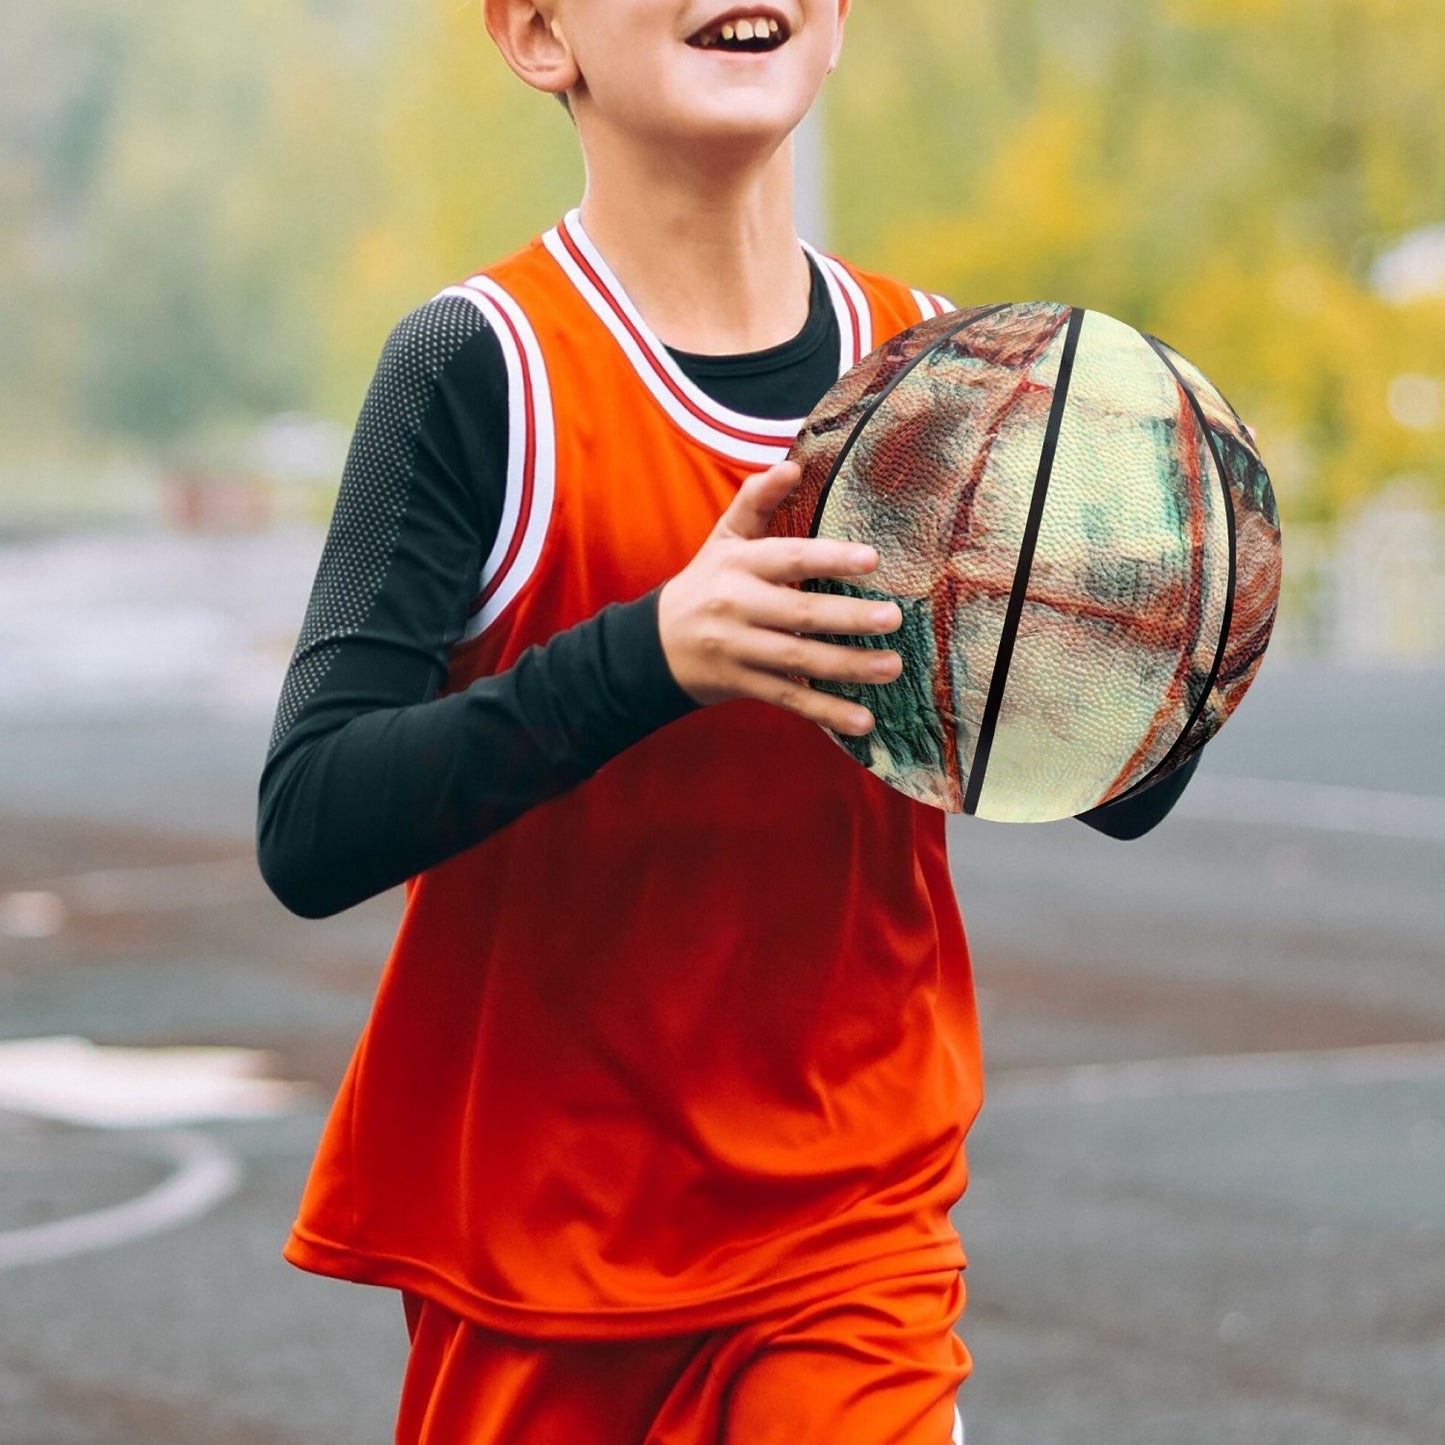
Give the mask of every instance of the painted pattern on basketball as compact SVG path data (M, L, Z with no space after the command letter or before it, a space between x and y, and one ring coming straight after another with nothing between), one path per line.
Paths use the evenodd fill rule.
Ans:
M906 659L903 677L887 686L815 684L869 705L878 724L867 738L836 740L885 781L925 803L1005 821L1041 821L1074 815L1167 774L1215 732L1249 686L1267 641L1279 585L1279 531L1267 476L1247 431L1196 368L1112 318L1047 302L957 312L913 327L868 359L821 402L793 447L805 477L774 530L870 542L881 562L865 588L832 580L816 589L897 600L905 616L901 632L864 645L896 646Z
M850 369L813 412L803 433L809 438L809 459L802 481L774 516L772 530L778 535L809 536L822 488L854 430L898 376L912 364L921 353L959 328L960 324L1001 308L979 307L934 318L898 334Z
M1232 498L1235 524L1235 593L1231 622L1218 674L1206 703L1174 761L1175 766L1194 754L1217 732L1252 683L1272 633L1282 580L1281 525L1270 481L1252 434L1222 395L1194 365L1163 343L1154 343L1197 401Z

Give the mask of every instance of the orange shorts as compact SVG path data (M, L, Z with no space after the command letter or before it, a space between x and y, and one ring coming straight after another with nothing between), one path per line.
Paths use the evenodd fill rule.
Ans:
M952 1271L884 1282L791 1312L701 1334L631 1342L536 1340L496 1333L459 1319L432 1302L405 1297L412 1344L397 1424L396 1445L853 1445L948 1445L963 1439L954 1397L969 1369L969 1356L953 1329L965 1302L962 1277Z

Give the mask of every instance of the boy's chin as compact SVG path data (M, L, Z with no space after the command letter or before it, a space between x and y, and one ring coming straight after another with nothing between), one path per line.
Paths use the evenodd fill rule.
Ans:
M687 153L715 163L746 163L751 156L766 162L788 138L805 116L813 94L805 86L700 86L690 91L667 89L640 105L635 91L619 96L597 97L590 116L578 113L585 148L592 123L617 136L631 136L633 146L660 154Z
M779 104L776 98L760 97L750 104L736 96L722 96L711 102L708 97L690 97L689 104L678 113L666 131L688 146L712 147L719 154L756 150L761 156L771 154L797 127L806 113L806 107Z

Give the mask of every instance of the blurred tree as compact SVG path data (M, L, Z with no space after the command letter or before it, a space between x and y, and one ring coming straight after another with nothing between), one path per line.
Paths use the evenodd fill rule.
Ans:
M11 0L6 13L7 44L0 48L0 378L0 415L11 435L18 424L38 411L67 409L72 402L77 314L71 302L77 270L84 260L87 216L101 170L106 138L115 116L125 30L95 7L72 5L63 18L45 0Z
M362 219L352 199L367 170L352 165L343 138L353 118L355 78L336 72L337 42L345 38L345 13L327 18L295 0L239 0L217 12L164 0L130 26L121 115L110 139L104 182L96 189L83 297L94 328L83 375L83 414L96 425L162 443L309 400L326 357L308 303L318 301L352 230ZM338 143L324 158L316 145L324 134Z
M327 399L335 409L353 408L389 329L406 312L445 286L521 245L551 224L581 196L581 158L572 126L556 102L529 90L513 77L496 54L482 24L479 5L458 6L447 0L431 0L415 10L387 57L372 99L371 207L364 223L353 230L333 279L332 303L324 313L333 367Z
M1445 505L1444 419L1390 405L1401 377L1445 378L1445 298L1392 306L1369 288L1370 267L1383 248L1413 228L1445 217L1445 33L1436 0L1109 0L1083 6L1064 0L1035 0L1021 12L1008 0L962 8L953 0L896 0L887 8L858 6L831 110L840 248L969 301L1050 297L1098 307L1165 337L1204 367L1259 427L1287 510L1298 520L1339 516L1401 472L1418 475Z
M355 64L376 62L346 10L324 15L301 0L239 0L217 12L160 0L120 18L103 0L13 0L28 16L23 64L9 48L0 125L10 158L0 177L20 203L0 228L0 246L16 268L0 288L7 343L0 357L26 425L45 424L23 398L44 397L52 430L95 430L162 447L309 398L324 361L312 308L361 216L367 171L343 142L363 85ZM336 144L324 155L316 142L329 133Z
M828 105L835 240L844 253L966 300L1051 297L1099 307L1167 338L1203 366L1259 428L1288 515L1329 519L1404 473L1445 504L1440 391L1445 373L1445 298L1425 294L1391 304L1370 287L1375 259L1409 232L1445 218L1445 36L1437 0L894 0L854 7L849 48ZM80 427L158 447L243 426L272 409L316 408L349 418L389 326L441 286L519 244L577 199L582 181L575 140L561 109L514 81L491 51L475 5L436 0L396 8L375 0L239 0L217 11L168 0L119 9L105 0L9 0L0 69L0 415L8 434Z

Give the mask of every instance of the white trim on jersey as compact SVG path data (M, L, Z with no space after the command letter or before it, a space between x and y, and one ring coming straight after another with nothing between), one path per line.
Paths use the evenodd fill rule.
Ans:
M543 237L544 244L577 290L614 336L633 368L668 415L686 434L733 460L768 467L783 459L805 419L757 418L730 410L706 395L685 374L645 322L583 227L576 209Z
M956 306L945 297L932 293L928 293L915 289L911 293L916 304L919 308L922 321L931 319L958 310Z
M837 314L840 333L840 378L873 350L871 309L866 297L852 276L841 263L804 243L805 248L821 269Z
M951 1436L951 1445L965 1445L965 1430L961 1413L956 1405L953 1430Z
M479 582L480 607L469 619L461 638L469 642L482 634L515 599L538 566L555 503L556 457L555 425L550 386L539 342L522 309L506 291L488 276L477 276L440 294L466 299L484 315L499 341L508 376L508 428L507 475L503 509L495 542L483 566Z
M641 316L583 226L576 209L542 239L549 252L620 345L631 364L666 413L689 436L728 457L746 463L768 466L782 459L806 419L760 418L733 411L714 400L691 381ZM844 266L806 246L821 269L840 329L840 376L871 350L872 320L866 296Z

